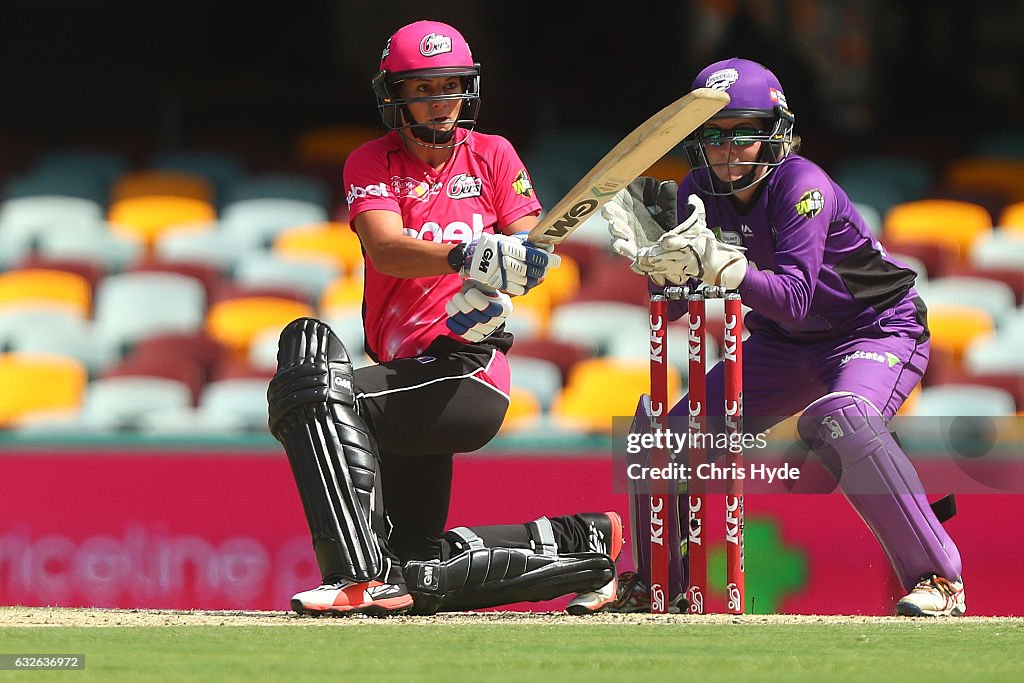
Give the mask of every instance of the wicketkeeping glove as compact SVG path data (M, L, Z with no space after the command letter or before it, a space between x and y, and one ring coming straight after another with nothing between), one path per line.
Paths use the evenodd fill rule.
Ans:
M510 236L485 233L467 246L465 264L461 272L464 278L481 283L487 287L513 295L523 295L542 280L550 268L560 265L560 257L527 241L523 235Z
M472 280L463 281L462 290L455 294L452 299L446 306L446 311L449 317L446 322L447 327L468 341L477 342L487 337L505 322L512 309L511 299L507 294L490 289Z
M739 286L746 274L748 265L743 248L721 242L706 225L705 207L701 199L692 193L687 199L692 212L679 226L663 235L656 244L639 250L634 262L636 268L651 275L657 283L657 275L676 284L681 284L691 277L697 278L707 284L733 289Z

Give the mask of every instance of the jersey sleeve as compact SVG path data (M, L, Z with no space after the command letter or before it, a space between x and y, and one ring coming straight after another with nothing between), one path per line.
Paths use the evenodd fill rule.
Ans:
M837 200L831 183L820 169L809 167L797 168L793 172L783 166L775 179L770 207L771 219L775 227L775 263L770 271L750 268L739 288L745 304L766 317L783 324L803 321L808 314L824 258L825 241L837 210Z
M343 180L346 201L348 205L350 221L363 212L376 209L402 213L398 201L389 183L390 174L386 160L387 156L374 141L363 145L352 151L345 161L343 172Z
M499 229L503 229L515 220L540 211L542 207L533 188L531 179L522 161L510 142L501 136L495 136L495 144L493 150L493 171L494 207Z

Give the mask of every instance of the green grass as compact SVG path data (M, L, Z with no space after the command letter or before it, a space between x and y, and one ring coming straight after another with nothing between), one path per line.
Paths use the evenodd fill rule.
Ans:
M882 624L528 624L388 624L376 622L339 625L326 620L293 626L164 626L124 628L45 627L0 628L0 652L86 654L85 672L0 672L0 680L70 680L134 681L145 680L262 681L272 680L397 681L583 681L594 683L601 681L786 681L863 681L908 679L926 681L1019 681L1024 675L1024 626L1019 623L917 622Z

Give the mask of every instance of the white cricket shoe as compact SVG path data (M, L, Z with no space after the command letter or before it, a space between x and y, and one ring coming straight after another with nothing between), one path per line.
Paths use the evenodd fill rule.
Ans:
M900 600L896 606L896 614L904 616L962 616L966 611L964 587L961 579L951 581L936 575L923 577L909 594Z
M363 614L373 616L384 616L405 614L413 607L413 599L405 585L386 583L376 580L358 583L346 581L335 583L326 583L314 589L298 593L292 597L291 604L292 610L301 615L318 616L322 615L337 616L345 616L353 614Z

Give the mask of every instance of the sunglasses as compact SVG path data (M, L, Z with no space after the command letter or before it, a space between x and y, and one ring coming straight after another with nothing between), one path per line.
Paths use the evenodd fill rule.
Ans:
M764 131L754 128L748 128L741 127L729 130L725 130L714 128L705 128L700 130L697 135L698 139L705 144L716 147L721 145L728 139L734 145L740 147L746 147L764 139Z

